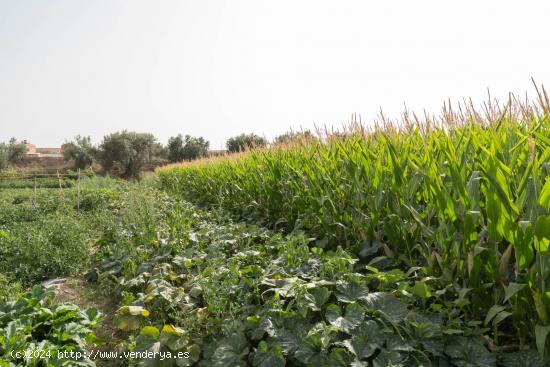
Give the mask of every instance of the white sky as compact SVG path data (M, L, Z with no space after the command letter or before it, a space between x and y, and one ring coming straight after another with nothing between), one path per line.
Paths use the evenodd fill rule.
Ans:
M0 142L13 136L44 146L56 146L78 134L90 135L97 144L105 134L123 129L152 132L162 142L179 133L204 136L210 140L214 149L220 148L228 137L244 132L255 132L270 138L289 129L310 128L314 124L339 126L357 111L365 122L372 121L381 107L388 116L398 116L405 102L411 110L438 112L444 100L471 97L478 101L485 99L487 87L495 95L505 99L508 91L534 94L530 77L550 88L550 1L326 1L198 0L194 1L82 0L0 0Z

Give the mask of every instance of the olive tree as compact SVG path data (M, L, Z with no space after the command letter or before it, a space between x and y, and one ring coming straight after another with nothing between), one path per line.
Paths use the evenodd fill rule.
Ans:
M301 131L298 132L294 131L290 131L283 134L275 137L274 144L284 144L295 143L305 141L307 142L315 140L316 138L313 133L309 130Z
M21 160L26 153L27 151L26 143L24 142L18 142L15 138L11 138L9 142L8 149L8 158L10 163L15 163Z
M122 172L122 176L129 179L135 179L139 178L145 165L150 162L153 157L155 146L155 138L152 134L132 132L124 130L124 131L113 133L104 137L98 149L98 159L101 163L105 171L110 171L115 164L119 165Z
M83 137L79 135L76 136L74 141L66 142L62 147L64 159L67 162L73 159L74 163L74 167L77 168L84 169L92 165L94 155L96 155L96 150L91 143L91 139L89 136Z
M194 137L187 135L184 137L180 134L169 139L167 147L169 161L176 162L186 160L192 160L208 156L209 142L202 137Z
M18 142L15 138L11 138L8 144L0 143L0 169L4 169L11 163L16 163L21 160L27 151L27 148L25 142Z
M266 139L255 134L251 133L252 134L241 134L237 136L231 138L227 140L226 145L228 151L233 153L240 152L252 149L265 147L268 144Z

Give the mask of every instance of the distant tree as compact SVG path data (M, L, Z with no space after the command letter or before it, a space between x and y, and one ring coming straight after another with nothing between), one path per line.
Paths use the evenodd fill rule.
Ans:
M65 162L72 160L74 161L74 167L77 168L84 169L92 165L93 161L93 157L98 153L91 143L91 138L88 136L83 137L79 135L76 136L74 141L63 144L62 148Z
M15 163L21 160L26 153L27 152L27 148L25 142L18 142L15 138L11 138L9 142L8 149L8 161L11 163Z
M227 140L226 145L229 152L241 152L246 150L265 147L268 144L266 139L255 134L251 133L252 134L241 134L237 136L231 138Z
M155 139L153 135L148 133L142 133L125 131L118 132L105 136L98 150L98 157L105 171L110 171L116 163L121 166L122 176L129 179L135 179L140 177L141 172L146 164L150 162L153 157L155 143Z
M164 160L168 158L168 149L159 142L155 142L153 148L153 154L152 152L153 159L157 159Z
M23 142L18 142L16 138L11 138L8 144L4 143L0 143L0 170L7 168L10 163L16 163L21 160L27 151L26 144Z
M309 141L316 139L314 135L312 134L310 130L306 130L304 131L297 132L293 131L290 131L276 137L275 136L274 143L277 144L285 144L293 142L304 141L302 140Z
M4 143L0 143L0 170L7 168L9 161L9 146Z
M167 146L167 157L170 162L175 162L183 160L183 138L181 134L178 135L174 137L169 138Z
M181 134L178 135L169 139L167 147L169 161L176 162L186 160L192 160L208 156L209 142L202 137L194 137L187 135L183 138Z
M184 143L184 160L191 160L201 158L208 156L209 149L210 145L209 141L208 141L202 137L193 137L186 135Z

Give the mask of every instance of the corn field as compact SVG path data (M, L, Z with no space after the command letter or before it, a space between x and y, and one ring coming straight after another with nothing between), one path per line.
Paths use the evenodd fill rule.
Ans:
M521 102L513 97L504 105L492 101L477 111L468 100L454 109L447 103L439 119L427 116L421 121L416 115L405 114L399 123L383 118L372 130L354 123L341 134L321 134L318 138L238 155L171 166L156 170L163 187L201 206L222 208L240 219L253 221L277 230L301 232L316 238L316 245L329 250L341 247L351 251L372 266L389 259L411 272L421 269L428 275L415 285L415 291L426 299L425 306L435 311L446 306L430 301L432 295L451 285L461 290L454 302L461 302L469 320L478 320L491 330L491 345L536 346L541 354L548 354L550 326L550 104L543 90L537 103Z

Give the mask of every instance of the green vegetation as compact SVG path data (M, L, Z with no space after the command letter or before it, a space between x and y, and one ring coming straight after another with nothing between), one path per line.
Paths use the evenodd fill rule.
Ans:
M248 155L158 170L163 187L197 204L228 211L236 217L257 222L275 229L302 230L317 239L316 246L327 249L346 248L362 260L376 267L382 257L406 273L420 268L425 274L397 292L422 297L425 309L446 310L448 301L463 305L464 320L480 322L489 329L486 333L495 349L517 344L537 346L541 354L548 350L550 258L548 251L550 235L550 182L548 178L550 151L550 120L541 117L524 124L503 118L492 125L472 124L422 132L417 129L406 133L387 130L367 134L359 130L337 138L279 149L252 152ZM454 289L444 303L437 297L450 289Z
M30 178L6 179L0 179L0 189L14 189L33 188L35 184L34 178L28 177ZM48 178L44 177L42 178L37 178L36 183L36 188L57 188L61 187L66 188L74 186L74 180L63 178L61 180L56 178Z
M181 134L175 137L171 137L168 142L167 148L168 154L168 160L171 162L188 161L208 156L209 142L202 137L197 138L187 135L183 138Z
M61 305L53 303L54 290L35 287L32 291L22 296L18 300L0 304L0 366L56 366L67 365L67 358L62 357L64 353L84 353L86 345L95 339L92 330L98 326L100 315L96 309L90 309L85 312L81 311L77 306L66 304ZM94 367L95 365L89 358L78 358L73 365Z
M550 176L550 119L514 111L498 112L492 122L483 122L473 112L463 125L452 112L440 128L409 124L398 130L389 125L368 133L357 126L343 133L318 138L305 133L283 135L273 147L230 156L168 166L141 181L128 182L107 177L83 177L79 195L75 187L0 190L0 366L57 366L61 365L108 366L335 366L401 367L434 366L483 367L549 366L550 360ZM135 137L145 145L131 143L131 133L123 132L106 139L101 149L112 153L111 169L117 166L125 176L136 178L148 155L160 147L148 136ZM104 351L181 353L179 357L161 359L131 358L58 361L54 357L26 360L10 353L31 348L43 351L100 349ZM56 294L40 284L58 277L71 277Z
M294 144L302 142L308 142L312 140L316 140L317 138L309 129L304 131L290 131L280 135L276 136L273 142L275 144L288 144L292 143Z
M98 343L98 347L106 342L94 337L91 330L99 323L96 311L80 311L78 307L64 304L63 299L55 299L51 289L45 290L39 285L44 280L71 276L80 277L90 269L93 264L109 255L112 247L133 255L142 235L147 237L156 227L156 210L151 189L138 185L131 185L123 181L101 177L84 177L82 183L80 211L76 210L76 189L38 189L36 195L36 206L32 205L33 190L27 189L0 190L0 366L55 366L73 362L66 358L62 361L57 360L57 350L79 351ZM40 351L42 357L27 361L10 353L33 348ZM94 366L96 362L80 360L78 365ZM36 285L30 294L23 294L24 289L29 289Z
M18 162L23 156L26 152L26 145L22 142L18 142L15 138L11 138L9 144L4 143L0 143L0 171L6 169L10 163L12 164Z
M78 178L78 173L70 170L68 170L63 173L47 173L46 171L38 169L25 169L23 170L11 169L0 172L0 189L11 189L40 188L70 188L76 186L76 182ZM80 178L85 179L95 177L95 173L90 169L88 169L80 172Z
M0 199L0 272L28 287L46 279L64 276L73 276L84 273L89 269L95 249L95 240L107 231L119 232L120 227L112 228L122 222L127 223L134 220L136 229L145 230L134 217L139 210L138 204L147 207L146 194L119 182L109 188L89 189L89 185L94 184L97 179L86 179L82 181L81 210L76 212L76 190L57 190L41 189L37 192L36 206L32 205L32 190L10 190L1 192ZM116 211L120 216L114 217Z
M65 162L74 161L74 168L79 169L85 169L91 166L93 162L93 157L98 154L97 150L93 146L91 142L91 138L89 136L85 137L80 136L76 136L74 141L68 142L62 145L63 154Z
M90 136L83 136L77 135L74 139L63 144L61 149L66 166L61 168L61 172L73 169L92 170L99 172L98 164L101 164L103 173L127 179L140 179L143 172L153 166L173 162L197 159L208 156L210 143L202 137L194 137L186 134L183 138L181 134L170 138L166 146L157 141L152 134L125 130L104 136L102 143L98 145L93 145ZM31 160L33 166L28 167L29 163L21 163L26 151L26 142L19 142L13 137L8 144L0 142L0 178L6 173L15 177L32 173L48 173L52 174L60 171L59 164L50 166L39 160ZM0 183L0 188L19 188L28 187L28 185L4 184ZM43 187L53 188L55 186L44 185Z
M20 284L9 280L6 276L0 273L0 303L5 302L11 299L14 299L18 297L21 290Z
M241 134L237 136L227 139L226 146L229 152L234 153L247 151L253 149L262 148L268 145L266 139L255 134L251 133L252 134Z
M126 252L115 253L89 273L89 280L98 282L105 291L118 296L121 302L115 322L128 336L127 348L134 351L157 350L188 353L189 357L166 365L231 366L417 366L421 365L478 366L495 366L498 360L505 366L516 366L528 357L534 366L545 365L535 350L523 350L515 353L493 354L485 348L483 335L490 329L465 317L468 307L465 290L452 284L434 293L433 302L441 307L429 307L420 284L432 283L421 268L412 269L406 274L388 260L378 262L379 269L365 264L341 248L326 251L312 245L312 239L300 234L286 236L254 225L234 223L220 212L201 212L184 202L167 202L162 206L172 208L164 212L159 223L160 242L154 238L139 247L139 256L127 256ZM160 367L162 362L141 361Z
M139 177L144 166L152 160L155 146L155 139L152 134L121 131L105 136L98 149L98 158L106 172L110 172L113 168L119 172L122 177L129 179L135 179Z

